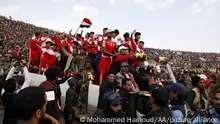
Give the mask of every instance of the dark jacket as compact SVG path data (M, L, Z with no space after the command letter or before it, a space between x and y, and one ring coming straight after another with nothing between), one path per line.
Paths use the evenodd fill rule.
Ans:
M98 106L97 104L97 108L99 109L103 109L104 107L104 105L103 100L104 102L103 98L105 93L111 91L116 91L116 83L114 82L115 83L110 83L106 80L104 81L103 81L99 89Z
M64 116L66 123L67 124L72 124L72 122L73 118L69 120L69 117L71 113L74 118L75 114L75 108L73 107L76 107L77 98L77 94L74 88L70 87L66 92L66 97L64 111Z
M135 101L136 96L135 98L136 95L133 95L129 93L130 92L124 89L120 89L120 91L118 92L121 97L123 98L121 105L122 109L126 114L127 118L128 117L136 118L136 109L135 105L136 107L135 103L136 99Z
M115 113L109 112L109 114L113 115L111 117L106 115L105 112L106 114L105 110L103 110L97 109L97 110L94 114L92 118L96 119L105 120L103 122L99 121L100 122L94 122L94 124L117 124L115 123L117 122L113 122L109 121L111 122L106 122L105 119L108 120L105 118L109 118L107 119L111 118L117 118L118 119L118 118L122 120L119 122L116 123L118 124L126 124L126 115L123 111L119 111L121 112L117 115L117 117L115 115Z
M163 107L165 108L161 108L157 110L149 112L146 116L142 117L145 119L148 121L150 122L146 122L144 123L153 124L172 124L170 121L170 120L172 117L172 113L169 107Z
M64 113L68 113L68 114L72 113L73 109L74 106L75 108L76 104L77 100L76 102L77 98L76 100L77 96L76 92L74 88L69 88L66 92L66 98L65 102Z
M61 80L59 80L55 83L50 83L49 81L45 81L41 83L39 87L43 88L44 89L46 90L44 91L54 91L55 93L55 99L54 101L50 101L47 103L46 112L48 114L55 118L55 119L60 120L62 115L61 110L59 108L58 102L61 106L61 90L59 84L64 83L68 78L69 77L65 78ZM44 124L51 124L51 122L45 119L44 122Z
M16 93L10 94L9 94L5 92L2 97L2 101L5 109L4 108L4 113L3 124L17 124L16 113L16 107L15 109L16 103L16 98L17 94Z

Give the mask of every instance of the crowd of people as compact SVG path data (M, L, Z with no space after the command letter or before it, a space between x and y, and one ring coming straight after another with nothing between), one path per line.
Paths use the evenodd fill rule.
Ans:
M220 62L220 55L216 53L201 53L177 51L148 48L144 48L148 41L141 41L141 33L135 30L131 33L127 32L123 34L117 29L112 30L108 28L103 28L103 34L97 34L94 32L89 32L84 35L82 33L72 34L61 33L44 28L40 28L30 24L0 16L1 23L0 29L1 54L2 52L1 64L2 86L4 90L2 101L5 108L5 113L4 124L14 124L18 122L23 123L28 122L32 124L39 122L43 124L56 123L64 123L63 118L67 124L73 123L75 114L86 114L88 107L88 86L91 82L96 85L100 85L97 109L93 116L95 118L137 118L136 109L145 116L141 118L149 120L160 117L166 120L172 119L169 123L180 123L180 121L188 121L187 118L192 118L189 122L193 123L198 117L203 116L216 119L211 123L219 123L218 119L220 104L219 90L220 86L218 81ZM27 72L45 75L47 80L41 83L39 87L44 89L44 93L35 87L26 88L31 80ZM70 86L66 93L65 108L64 106L63 114L59 106L61 106L61 95L60 84L67 81ZM33 108L27 109L25 105L32 102L25 99L29 94L30 100L35 98L40 100L39 104L33 104ZM54 91L55 97L51 100L46 100L42 97L50 91ZM169 79L173 78L167 68L166 68L169 63L176 79L176 83ZM22 107L27 115L13 112L17 108L20 113ZM38 95L31 92L31 88L43 93ZM19 99L17 107L13 108L15 99ZM160 119L153 121L157 123L168 123ZM202 114L203 110L207 112L207 115ZM123 123L130 123L126 119ZM149 64L151 60L154 64ZM44 117L48 119L41 119ZM23 76L17 76L22 74ZM212 110L212 113L208 112Z

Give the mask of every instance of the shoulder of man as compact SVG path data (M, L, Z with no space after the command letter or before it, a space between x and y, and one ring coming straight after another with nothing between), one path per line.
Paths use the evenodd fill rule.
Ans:
M47 81L42 82L39 86L39 87L49 90L53 90L52 85L53 84L51 84Z

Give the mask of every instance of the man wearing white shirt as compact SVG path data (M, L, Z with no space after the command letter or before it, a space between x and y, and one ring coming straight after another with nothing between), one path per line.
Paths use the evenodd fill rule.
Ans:
M20 67L21 66L23 71L24 81L23 86L22 84L21 88L20 88L15 92L21 91L19 90L26 88L24 87L29 87L31 82L31 78L28 70L26 66L25 67L26 63L25 65L26 61L24 60L23 59L20 63ZM6 78L7 81L8 79L14 77L15 75L14 74L17 70L18 68L14 65L16 65L15 62L12 68L11 68ZM5 92L3 88L2 93L3 94ZM22 76L21 74L20 76Z
M112 34L112 41L115 42L116 42L117 46L121 45L122 43L122 39L119 35L119 30L117 29L115 29Z

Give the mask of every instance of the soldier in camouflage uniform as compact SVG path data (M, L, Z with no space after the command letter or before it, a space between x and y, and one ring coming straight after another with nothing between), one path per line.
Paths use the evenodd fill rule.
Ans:
M68 69L72 69L74 73L78 73L80 69L82 69L84 65L85 59L86 61L86 56L84 51L85 50L81 49L80 43L79 45L78 42L73 42L72 49L73 47L73 51L72 54L69 54L66 50L64 46L63 46L62 50L65 55L68 56L68 57L65 69L64 70L65 73Z
M79 81L79 87L78 85L79 90L78 101L79 101L78 103L79 113L84 114L87 112L88 104L88 90L90 82L93 81L94 78L93 75L94 72L92 68L92 63L90 61L88 61L84 63L84 66L85 64L84 69L80 70L81 78Z

